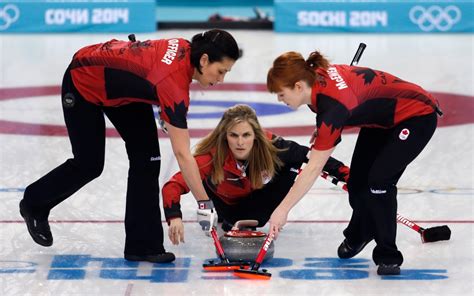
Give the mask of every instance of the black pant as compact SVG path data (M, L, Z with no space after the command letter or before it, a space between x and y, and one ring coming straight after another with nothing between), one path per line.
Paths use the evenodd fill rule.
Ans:
M349 199L353 212L348 227L343 231L350 244L356 244L374 239L377 245L373 251L373 259L376 265L381 263L402 265L403 257L396 247L397 183L407 166L419 155L431 138L436 128L437 120L436 113L409 119L390 129L361 128L351 162L350 177L348 183ZM404 141L401 135L402 129L408 129L410 133Z
M283 167L271 181L262 188L254 191L237 204L233 205L229 205L225 203L209 189L207 185L204 183L208 196L212 199L219 217L231 225L240 220L258 220L258 227L263 227L268 221L275 208L280 204L292 186L297 175L297 172L288 167ZM296 164L293 169L298 169L302 164Z
M159 187L158 180L161 160L157 129L152 106L144 103L133 103L118 107L102 107L88 102L79 94L72 82L69 70L67 70L62 84L62 98L64 117L72 147L73 157L38 180L27 187L24 196L24 205L30 208L35 216L41 219L47 219L51 209L66 199L86 184L101 175L104 165L105 143L105 132L106 128L104 114L109 118L121 136L125 143L129 161L125 223L126 236L125 247L125 254L139 255L156 254L164 252L163 241L163 231L159 203ZM106 206L109 202L101 202L97 207Z

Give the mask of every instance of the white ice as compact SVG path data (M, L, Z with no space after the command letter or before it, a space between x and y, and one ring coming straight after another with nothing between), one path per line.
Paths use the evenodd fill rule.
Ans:
M343 238L342 234L351 213L346 194L323 180L319 180L305 197L291 212L288 224L276 242L275 258L265 266L273 275L270 281L255 281L236 279L230 274L203 272L201 266L205 259L216 257L212 240L204 235L195 221L196 204L191 196L183 197L182 207L185 221L185 245L174 246L165 238L165 247L177 255L177 263L168 265L128 264L123 260L125 195L128 164L123 142L120 138L107 138L105 170L102 175L53 210L50 217L55 242L51 248L40 247L32 241L18 212L18 203L25 187L71 156L68 138L61 136L33 136L13 134L0 134L0 295L382 295L474 295L474 280L473 124L438 128L429 145L406 171L399 183L399 213L427 228L447 224L453 232L450 241L423 244L415 231L399 224L397 243L405 258L401 276L389 278L378 276L370 255L375 244L369 244L363 252L347 264L337 259L336 250ZM468 95L473 100L473 34L412 35L342 34L281 34L259 31L232 31L245 53L226 77L226 82L241 83L264 83L267 71L275 57L287 50L301 51L305 57L314 49L319 49L335 63L349 63L360 41L368 45L359 65L381 69L418 84L431 91ZM0 35L0 89L33 86L59 86L64 72L74 52L82 46L115 38L126 39L127 34L55 34L9 35ZM0 101L0 120L63 125L59 95ZM276 102L275 96L264 92L211 92L203 90L191 93L192 100L208 99L250 102ZM294 113L261 117L261 123L267 127L276 127L313 124L314 116L306 109ZM162 154L161 185L178 169L167 138L161 138L160 142ZM356 135L346 134L334 155L349 164ZM198 30L179 30L136 35L138 39L177 37L191 38ZM190 128L212 128L218 121L190 119ZM191 107L190 114L222 110L209 107ZM284 136L306 144L310 136ZM81 266L81 258L88 263Z

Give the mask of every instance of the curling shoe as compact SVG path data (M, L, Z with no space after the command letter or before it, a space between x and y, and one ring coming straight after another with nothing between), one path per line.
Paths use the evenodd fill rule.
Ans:
M382 263L378 266L377 273L379 275L399 275L400 273L400 265L396 264L386 264Z
M129 261L144 261L154 263L167 263L171 262L175 260L175 256L173 253L169 252L165 252L161 254L151 255L138 255L124 254L124 258Z
M348 239L345 239L338 248L337 253L338 253L338 257L342 259L347 259L351 258L355 256L362 251L369 241L365 241L362 243L354 245L350 245L347 240Z
M22 200L20 203L20 213L24 220L26 224L29 233L33 240L38 244L42 246L48 247L53 244L53 239L49 224L47 219L45 220L40 220L34 217L33 216L24 205Z

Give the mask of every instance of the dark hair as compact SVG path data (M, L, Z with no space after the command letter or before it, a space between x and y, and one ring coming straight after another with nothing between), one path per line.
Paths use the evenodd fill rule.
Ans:
M196 35L192 37L191 44L191 63L202 75L201 70L200 59L203 54L207 54L209 58L210 63L223 61L222 60L226 57L236 61L239 57L239 48L235 40L231 34L223 30L217 29L213 29Z
M293 88L296 82L301 80L306 81L311 87L318 78L318 74L314 71L318 68L328 69L330 62L316 50L309 55L308 59L305 60L301 54L297 52L286 52L274 60L273 67L269 69L267 76L267 88L270 92L275 93L281 91L282 87Z

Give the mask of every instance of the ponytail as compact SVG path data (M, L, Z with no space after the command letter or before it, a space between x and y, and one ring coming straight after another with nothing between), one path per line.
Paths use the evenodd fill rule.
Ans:
M321 53L317 51L313 51L306 60L306 65L310 68L315 70L318 68L328 69L330 63L329 62Z

